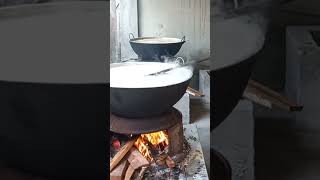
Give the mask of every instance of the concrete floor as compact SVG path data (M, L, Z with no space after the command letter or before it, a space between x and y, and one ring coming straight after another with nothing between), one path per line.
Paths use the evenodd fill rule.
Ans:
M319 146L320 138L320 134L315 132L301 132L291 127L293 120L291 119L262 119L260 118L255 120L256 124L255 131L255 148L256 154L255 158L256 162L256 180L272 180L276 179L287 180L316 180L320 179L320 150Z
M202 101L200 100L202 99L192 98L190 100L190 123L192 124L196 124L198 131L200 141L205 159L206 166L208 172L210 169L210 104Z

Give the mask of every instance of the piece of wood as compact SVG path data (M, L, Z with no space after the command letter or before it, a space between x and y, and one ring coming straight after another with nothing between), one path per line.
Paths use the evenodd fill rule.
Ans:
M133 146L136 140L137 140L137 136L136 138L134 138L127 142L119 151L113 158L110 162L110 172L115 168L122 159L129 151Z
M170 156L167 156L166 161L166 165L170 168L174 168L175 167L175 163Z
M187 93L193 96L198 97L204 97L205 95L198 91L190 87L188 87L186 91Z
M135 179L138 180L142 180L144 176L145 172L146 171L148 167L142 167L137 178Z
M118 165L110 174L110 180L123 180L123 179L125 176L125 174L129 165L129 162L124 158Z
M298 105L279 93L253 80L249 80L247 87L243 95L243 97L256 103L269 108L278 107L285 110L292 112L293 111L301 111L303 108L303 106Z
M134 147L132 149L131 147L130 153L128 159L128 160L130 164L135 170L141 167L148 166L150 165L149 161Z
M178 154L183 152L183 144L184 140L183 131L183 127L182 122L180 122L173 126L168 129L169 145L169 155L174 156L172 155Z
M125 180L130 180L134 173L135 169L130 165L129 165L126 172L125 176Z

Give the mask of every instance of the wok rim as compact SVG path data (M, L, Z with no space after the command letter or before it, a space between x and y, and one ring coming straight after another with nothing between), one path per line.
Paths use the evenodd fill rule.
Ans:
M178 83L173 84L169 85L162 86L150 87L121 87L111 86L111 81L110 84L110 88L113 89L142 89L140 90L147 89L145 90L150 89L161 88L165 88L173 86L184 83L189 81L193 78L194 72L193 73L194 69L191 65L189 66L185 66L188 67L192 67L192 70L190 70L191 76L187 79ZM127 63L131 63L135 64L134 63L142 64L159 63L164 63L162 62L124 62ZM111 63L110 66L110 70L112 67L112 65L120 65L125 63ZM165 63L168 64L170 63ZM111 77L111 74L110 75Z
M143 37L133 38L128 41L131 43L137 44L150 45L162 45L177 44L182 44L186 42L187 41L180 38L164 37L154 37L148 36L150 37ZM177 40L177 42L173 42L161 43L150 43L136 42L137 40L152 39L160 39L162 38L170 39L175 40Z

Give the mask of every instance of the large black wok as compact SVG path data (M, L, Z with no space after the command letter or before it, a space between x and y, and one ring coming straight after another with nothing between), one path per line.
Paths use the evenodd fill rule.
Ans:
M131 35L132 37L129 36L130 40L130 42L129 40L131 46L134 51L141 59L151 61L157 60L163 62L164 60L163 56L169 57L173 57L174 56L178 53L182 46L185 42L185 36L181 39L176 38L150 37L142 37L136 38L135 39L133 35ZM157 41L160 39L165 39L170 41L171 42L154 43L150 43L151 39L153 41ZM148 41L150 42L145 42Z
M123 117L132 118L136 118L156 116L161 114L165 112L171 108L174 104L178 102L185 93L192 77L184 81L179 83L167 86L160 87L140 88L126 88L112 87L112 83L110 89L110 108L112 113ZM128 63L115 63L110 65L110 68L124 66ZM147 62L134 62L137 64L149 63Z
M107 179L108 175L106 163L107 159L106 140L105 135L107 131L108 105L109 88L107 82L109 73L106 73L104 64L109 47L109 29L106 22L108 2L104 1L75 1L69 2L62 1L54 3L20 5L0 8L0 117L0 167L10 168L50 179L72 180Z
M226 119L229 114L230 114L241 98L246 87L249 79L251 75L253 66L255 61L255 57L248 59L236 64L220 69L214 71L210 71L211 80L210 85L211 83L211 117L210 130L215 129L222 121Z

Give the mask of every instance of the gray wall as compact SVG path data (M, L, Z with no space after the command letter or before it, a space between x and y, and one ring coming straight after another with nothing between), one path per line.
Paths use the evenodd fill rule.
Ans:
M185 35L187 42L182 47L178 55L190 59L198 59L205 58L210 56L210 0L138 0L139 16L139 36L164 36L181 38Z

